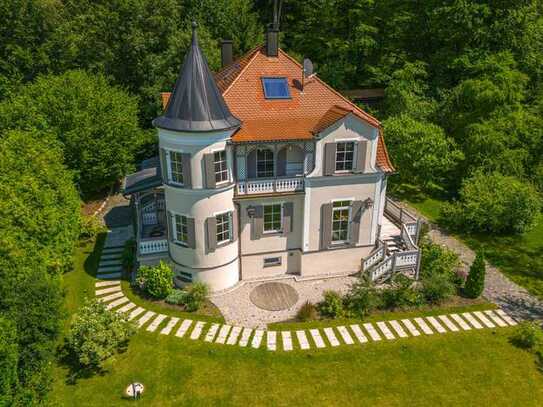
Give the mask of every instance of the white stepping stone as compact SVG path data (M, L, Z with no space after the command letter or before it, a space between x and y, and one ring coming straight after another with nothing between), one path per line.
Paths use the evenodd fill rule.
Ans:
M166 326L160 331L160 334L167 335L169 335L170 334L172 330L178 322L179 320L180 319L176 317L172 317L168 322Z
M136 307L136 304L129 302L129 303L120 308L115 311L118 313L125 313Z
M376 323L379 328L384 335L386 339L391 340L395 339L394 335L392 333L388 327L385 323L381 321Z
M189 319L185 319L181 324L175 335L178 337L183 337L189 328L193 321Z
M98 300L100 302L109 302L115 299L119 298L124 297L124 293L121 291L119 291L114 293L103 297L99 297Z
M431 317L426 317L426 318L438 333L446 333L446 330L435 318L430 316Z
M409 319L402 319L401 321L408 330L412 336L420 336L420 332L419 331Z
M107 310L110 310L117 307L118 306L126 303L130 301L129 300L127 297L121 297L107 304L106 307Z
M201 321L197 321L193 330L190 336L190 339L195 340L199 338L202 332L204 325L205 327L205 322Z
M286 351L292 351L293 349L291 333L290 331L282 331L281 334L282 334L283 350Z
M418 317L420 318L414 318L414 320L419 326L424 333L428 335L432 335L434 333L422 318Z
M466 323L464 319L461 318L461 316L455 313L456 314L451 314L450 317L459 325L461 329L466 330L471 330L471 327Z
M398 321L394 320L390 321L389 322L389 323L392 327L399 337L404 338L408 337L407 333L405 331Z
M310 329L309 331L314 341L317 348L323 348L326 346L320 333L318 329Z
M276 349L277 334L276 331L267 331L267 349L270 351L275 351Z
M510 325L512 326L517 325L517 322L504 311L502 309L498 309L494 311L506 322Z
M263 336L264 332L263 330L257 329L253 337L251 345L253 348L258 349L260 346Z
M491 310L484 311L484 313L490 317L494 323L498 325L500 327L506 327L507 325L507 323L505 322L500 318Z
M224 344L231 328L231 326L226 324L222 326L217 337L215 341L215 343Z
M220 324L217 323L213 323L207 333L205 337L204 341L209 342L213 342L214 339L218 331Z
M241 347L246 347L248 343L250 336L252 332L252 330L253 329L245 327L247 328L244 328L239 341L238 344Z
M365 343L369 341L362 331L359 325L358 324L354 324L350 326L355 336L358 340L361 343Z
M466 312L462 314L466 319L474 328L478 329L482 329L484 327L468 312Z
M231 331L226 343L228 345L234 345L238 342L237 341L242 329L242 327L236 326L234 326Z
M335 334L333 330L333 328L329 327L325 328L324 327L324 332L329 341L331 345L331 346L335 347L340 345L340 343Z
M153 317L156 313L152 311L148 311L138 320L137 324L139 328L140 328Z
M348 345L352 345L354 344L354 340L352 338L350 334L345 326L338 326L337 329L344 342Z
M95 278L107 280L108 279L119 279L121 276L121 272L115 272L113 273L107 273L97 274Z
M137 308L131 312L128 318L129 321L133 319L145 311L145 309L141 307L139 307Z
M455 325L452 322L446 315L441 315L437 317L445 324L447 328L453 332L455 332L459 331L459 328Z
M95 283L95 287L104 287L111 286L120 285L120 280L112 280L110 281L103 281L97 282Z
M96 289L95 294L96 296L100 296L102 295L111 293L121 291L121 286L119 285L115 286L97 290Z
M364 323L363 325L370 337L373 341L378 341L382 340L381 336L379 334L376 330L371 323Z
M299 330L295 332L301 349L304 350L306 350L310 348L310 345L306 335L305 331L301 330Z
M154 332L158 327L163 320L167 318L167 315L161 314L159 314L152 322L147 328L146 330L150 332Z
M474 311L473 313L486 327L490 328L494 328L495 326L495 324L490 321L482 312L478 311Z

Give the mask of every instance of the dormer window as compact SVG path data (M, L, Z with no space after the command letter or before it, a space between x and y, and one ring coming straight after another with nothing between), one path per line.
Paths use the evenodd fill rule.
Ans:
M291 99L287 78L283 77L263 77L262 80L265 98L268 99Z

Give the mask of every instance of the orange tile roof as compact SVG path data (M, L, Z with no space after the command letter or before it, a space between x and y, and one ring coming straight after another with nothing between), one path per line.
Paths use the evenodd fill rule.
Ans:
M385 172L394 172L383 138L381 124L377 119L362 110L314 75L306 79L302 92L301 86L302 74L302 66L281 49L278 57L268 57L265 53L265 47L261 46L254 49L218 72L215 77L218 86L232 114L242 121L242 126L232 137L233 142L275 141L282 140L307 140L347 115L351 113L380 131L377 155L377 165ZM265 99L261 81L261 77L286 77L290 86L291 99ZM163 93L163 102L167 101Z

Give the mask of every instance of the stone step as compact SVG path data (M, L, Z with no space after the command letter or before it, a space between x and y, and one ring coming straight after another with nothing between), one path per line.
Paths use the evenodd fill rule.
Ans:
M161 314L159 314L148 326L146 330L150 332L154 332L158 327L163 320L167 318L167 315Z
M206 323L201 321L197 321L193 330L190 336L190 339L195 340L199 338Z
M446 330L435 318L430 316L431 317L426 317L426 318L438 333L444 333L448 332Z
M103 273L120 272L122 272L122 267L120 266L106 266L102 267L99 267L97 271L97 275L99 275Z
M301 330L299 330L295 332L301 349L304 350L306 350L310 348L310 347L305 331Z
M417 317L419 318L414 318L414 320L418 325L421 329L424 334L429 335L435 334L434 333L424 320L423 318Z
M328 328L324 328L324 332L330 343L332 347L335 347L340 345L339 341L336 336L333 330L333 328L327 327Z
M450 317L459 325L461 329L466 330L471 330L471 329L470 325L466 323L464 319L462 319L460 315L456 314L451 314Z
M248 343L252 330L251 328L244 328L240 339L238 343L239 346L242 347L246 347Z
M290 331L282 331L281 333L283 346L283 350L286 351L292 351L293 349L293 347L291 333Z
M110 279L117 279L121 278L122 274L121 272L115 272L113 273L101 273L96 275L96 278L99 279L107 280Z
M507 325L507 323L500 318L491 310L484 311L484 313L496 324L501 327L506 327Z
M221 344L225 344L226 340L226 339L231 328L231 325L226 324L224 325L223 325L219 331L219 333L215 341L215 343Z
M412 322L408 319L402 319L401 321L408 330L412 336L420 336L420 332L419 331Z
M322 337L318 329L310 329L309 331L314 341L317 348L323 348L326 346Z
M353 345L354 343L354 341L349 332L345 326L338 326L337 329L344 342L348 345Z
M136 304L129 302L129 303L120 308L115 311L118 313L125 313L131 310L136 307Z
M207 342L213 342L214 339L219 329L220 325L217 323L213 323L210 328L206 335L204 340Z
M257 349L260 347L264 333L264 331L260 329L256 329L253 337L251 345L253 348Z
M497 309L495 312L505 321L511 326L517 325L517 322L504 311L501 309Z
M234 326L231 331L226 343L228 345L234 345L237 343L239 335L241 332L242 328L238 326Z
M112 302L111 302L106 305L106 309L110 310L116 307L125 303L129 302L129 299L126 297L122 297L118 299L117 299Z
M473 314L488 328L495 328L495 324L488 319L482 312L478 311L474 311Z
M109 286L120 285L121 281L119 280L113 280L109 281L103 281L97 282L95 283L95 287L105 287Z
M476 329L481 329L484 327L468 312L466 312L461 315Z
M98 298L97 300L100 302L106 303L114 300L118 298L124 297L124 293L122 291L118 291L114 293L103 297Z
M398 321L394 320L390 320L389 323L393 329L397 334L399 337L404 338L408 337L407 333L405 331Z
M183 337L189 328L193 321L189 319L185 319L181 324L178 330L175 335L178 337Z
M122 261L120 260L103 260L101 259L99 263L99 268L118 266L116 267L122 267Z
M373 341L378 341L382 340L381 336L379 334L375 329L371 323L364 323L363 325L370 337Z
M172 330L178 322L179 320L180 319L176 317L172 317L168 322L166 326L160 331L160 334L167 335L169 335L170 334Z
M385 322L384 322L381 321L376 323L378 327L384 335L386 339L391 340L395 339L395 337L392 333L388 327Z
M362 331L362 330L358 324L353 324L350 326L355 336L361 344L364 343L368 342L368 340L367 338Z
M459 328L454 325L450 319L445 315L441 315L437 317L445 324L447 328L453 332L455 332L459 331Z
M139 307L130 312L128 319L129 321L132 320L141 314L145 311L145 309L141 307Z
M138 320L137 324L139 328L142 328L156 313L152 311L148 311Z
M270 351L276 351L277 335L276 331L267 331L267 349Z
M101 256L103 257L104 255L109 256L121 256L124 250L124 247L121 247L117 248L104 248L101 252Z
M116 286L106 288L95 290L95 294L96 296L100 296L105 294L109 294L114 292L121 291L121 287L120 285L116 285Z

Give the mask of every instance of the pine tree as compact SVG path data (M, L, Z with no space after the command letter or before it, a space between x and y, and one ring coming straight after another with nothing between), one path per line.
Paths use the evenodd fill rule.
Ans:
M466 281L465 288L464 290L467 297L472 298L477 298L483 293L486 269L483 251L478 251L475 259L470 268L470 271Z

